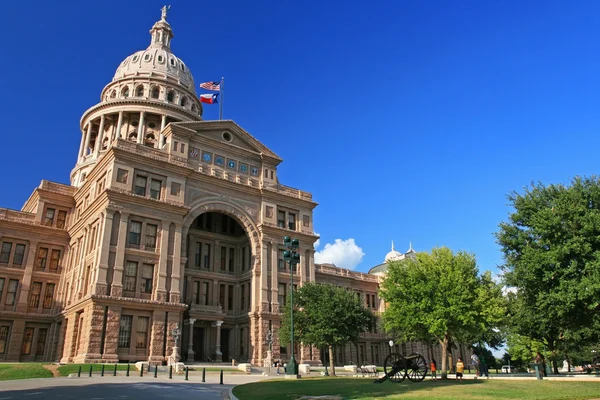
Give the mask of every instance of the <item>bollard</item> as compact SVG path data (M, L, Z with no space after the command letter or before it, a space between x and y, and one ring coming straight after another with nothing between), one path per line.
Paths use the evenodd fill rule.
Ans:
M117 365L115 362L114 367L113 376L116 376L117 374Z
M140 371L140 377L143 377L144 366L142 363Z
M89 373L89 377L92 377L92 370L93 366L91 364L90 366Z
M207 381L205 381L205 376L206 370L207 369L203 368L202 373L202 381L203 383Z
M155 367L154 374L154 378L157 378L158 366L157 364Z
M189 367L186 366L185 369L185 381L188 381L188 375Z
M220 375L220 385L223 385L223 371L221 368Z
M169 369L169 379L172 379L172 374L173 368L172 364Z
M127 377L130 376L130 363L128 362L126 371L126 375Z
M77 377L79 378L81 375L82 367L80 364L78 371Z
M104 377L105 366L106 365L102 364L101 373L101 377Z

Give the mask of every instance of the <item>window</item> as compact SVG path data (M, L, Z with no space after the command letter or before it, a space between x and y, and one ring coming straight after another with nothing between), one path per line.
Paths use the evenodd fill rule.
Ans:
M51 309L52 307L54 295L55 288L55 284L51 283L47 283L44 297L43 306L44 309Z
M144 93L144 87L140 85L136 89L136 96L139 97L143 97Z
M158 99L159 97L159 92L160 94L159 88L155 87L154 87L151 92L151 97L155 99Z
M49 268L50 272L57 272L60 258L60 250L54 249L53 249L51 253L50 264Z
M142 222L134 221L131 222L129 237L129 244L138 246L140 245L140 241L142 228Z
M195 304L200 304L200 281L193 281L193 297L192 297L194 305Z
M180 105L183 107L185 107L187 103L187 99L186 97L182 97L181 100Z
M126 264L124 273L123 290L132 292L135 291L137 274L137 263L128 261Z
M120 183L126 184L128 179L128 170L118 168L117 173L117 182Z
M133 316L129 315L122 315L120 321L119 333L118 340L118 347L122 348L126 348L130 347L131 333L132 324Z
M204 244L203 261L203 265L201 265L205 268L210 268L210 255L211 245L209 244Z
M47 226L52 226L54 221L55 211L56 210L52 208L48 208L46 211L44 222L44 225Z
M10 326L4 325L0 327L0 354L4 354L6 352L7 342L9 331Z
M66 222L67 212L63 210L59 210L58 212L57 221L57 225L56 223L57 228L65 228L66 224Z
M285 212L283 211L278 211L278 218L277 223L279 228L285 228Z
M208 305L208 301L209 283L207 282L202 282L200 296L200 304L207 305Z
M174 101L174 93L173 91L169 91L167 95L167 100L170 104L171 103Z
M219 303L224 309L225 305L225 285L223 284L220 285L219 296Z
M136 348L141 349L146 349L147 345L148 332L149 324L149 317L137 317L136 344Z
M10 242L2 242L2 247L0 251L0 263L8 263L10 258L10 255L12 247L12 243Z
M124 87L121 92L122 97L125 98L129 97L129 89L128 87Z
M25 328L22 345L21 354L25 355L29 355L31 352L31 348L33 340L34 332L34 328L30 327L26 328Z
M44 353L47 335L47 328L40 328L38 331L38 336L35 355L37 355L42 356Z
M234 286L232 285L228 285L228 310L233 310L233 296Z
M150 264L143 264L142 269L141 292L144 293L152 293L153 285L154 265Z
M284 270L286 269L286 263L284 259L284 250L279 250L278 253L278 268Z
M286 284L282 283L278 283L278 300L280 308L284 307L286 303L287 292L286 288Z
M226 259L227 249L225 246L221 246L220 251L221 249L220 265L220 269L223 271L227 270L226 269Z
M288 213L288 229L293 230L297 229L296 228L296 215L293 213Z
M241 296L240 303L240 310L245 310L245 284L242 284L240 288L241 289L241 293L240 298Z
M145 247L147 249L155 249L156 247L157 233L157 225L149 224L146 225Z
M241 271L243 271L245 270L246 254L246 247L242 247L241 262Z
M180 183L174 182L172 182L171 185L171 189L170 194L174 196L179 196L181 186Z
M11 306L15 304L17 288L18 288L18 280L11 279L9 282L7 289L7 294L5 302L5 304Z
M15 248L15 252L13 258L13 265L22 265L26 246L23 244L16 244Z
M33 282L31 286L31 290L30 290L28 306L31 308L38 308L39 306L41 294L42 284L41 282Z
M4 288L5 278L0 278L0 300L2 297L3 290Z
M45 269L48 255L48 248L39 248L37 254L38 252L36 259L36 267L39 269Z
M229 272L234 272L235 251L235 248L229 248L229 255L228 264Z
M147 180L147 178L143 176L137 176L136 175L134 192L136 195L145 196L146 192Z
M150 197L154 199L160 199L160 197L162 182L159 180L153 179L151 180L150 193Z

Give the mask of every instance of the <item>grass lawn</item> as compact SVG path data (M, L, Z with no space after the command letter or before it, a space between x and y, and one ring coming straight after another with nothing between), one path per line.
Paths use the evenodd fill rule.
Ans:
M81 375L86 377L89 373L90 366L92 366L93 375L99 375L101 372L102 364L66 364L58 367L58 369L60 376L67 376L72 373L77 373L81 365L82 369ZM112 375L114 368L114 364L105 364L105 375ZM117 371L126 371L127 368L127 364L117 364ZM130 369L131 373L138 370L135 368L135 364L131 364Z
M414 383L407 381L397 384L388 381L381 384L374 384L372 379L354 378L303 378L299 380L273 380L254 383L238 386L233 389L233 394L241 400L268 399L272 400L283 399L289 400L299 398L305 395L311 396L338 395L345 399L406 399L444 399L479 400L502 399L517 399L521 400L532 399L554 400L561 399L600 399L600 382L578 382L523 380L467 380L460 383L455 381L433 382L427 380L420 383Z
M44 368L41 363L19 363L17 364L0 364L0 380L28 379L37 378L53 378L52 372Z

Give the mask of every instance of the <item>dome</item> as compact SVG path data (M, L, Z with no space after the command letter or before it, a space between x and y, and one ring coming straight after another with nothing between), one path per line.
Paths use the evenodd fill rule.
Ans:
M394 249L394 244L392 240L392 246L391 251L387 253L385 257L384 262L392 261L402 259L403 257L402 253L399 252Z
M174 55L170 48L171 41L173 34L170 26L166 20L166 8L163 8L162 19L156 22L150 31L151 35L151 45L145 50L138 51L124 59L117 69L113 77L113 81L129 77L137 77L146 76L163 77L174 81L190 90L195 94L194 81L190 71L182 60Z

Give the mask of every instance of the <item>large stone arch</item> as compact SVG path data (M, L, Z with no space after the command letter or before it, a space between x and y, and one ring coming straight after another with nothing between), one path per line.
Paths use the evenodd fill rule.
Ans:
M187 236L189 228L195 219L202 214L208 212L217 212L229 215L237 220L247 234L252 250L252 264L254 268L260 260L261 248L261 244L258 231L256 224L251 215L236 204L226 201L219 197L202 199L190 205L190 212L183 218L182 237L182 250L186 252L187 244Z

